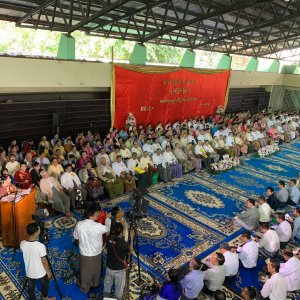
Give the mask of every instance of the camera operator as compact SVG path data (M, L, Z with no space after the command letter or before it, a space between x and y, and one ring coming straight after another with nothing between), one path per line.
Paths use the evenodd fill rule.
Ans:
M123 236L126 242L127 240L128 242L128 227L126 222L124 218L124 210L119 206L115 206L111 209L110 214L111 212L111 217L106 219L105 224L108 230L108 235L110 230L110 229L114 223L121 223L123 227Z
M101 269L102 257L102 250L103 242L102 235L107 232L107 227L97 222L98 217L101 212L101 206L97 201L87 208L84 214L84 220L78 222L75 228L74 233L74 238L79 241L80 257L80 278L78 284L81 291L85 293L88 293L91 287L96 287L99 285ZM109 213L106 217L110 217Z
M48 297L49 283L50 277L51 279L51 274L46 256L47 256L46 249L45 245L36 240L39 238L40 228L37 223L32 223L27 225L27 229L28 239L21 242L20 247L23 253L23 257L25 265L25 269L28 282L29 292L28 290L30 300L35 300L35 284L36 280L40 280L42 285L42 295L43 299L51 300L55 300L55 297Z
M118 299L118 300L122 299L123 291L125 286L126 276L126 269L129 267L125 259L127 255L132 253L133 249L133 242L134 232L132 229L130 232L130 245L124 240L123 233L123 225L118 222L114 222L111 227L110 234L107 239L107 251L106 272L104 282L104 297L110 297L111 289L114 283L115 289L114 298Z

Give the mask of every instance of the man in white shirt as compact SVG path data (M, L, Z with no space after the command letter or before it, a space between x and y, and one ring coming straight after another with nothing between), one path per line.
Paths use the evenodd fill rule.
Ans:
M133 143L133 147L131 148L131 152L134 153L134 152L137 153L137 157L140 158L143 154L142 148L140 147L137 141L134 141Z
M79 286L80 290L84 293L88 293L91 287L98 287L100 279L101 267L102 259L101 255L102 251L103 243L102 235L108 231L106 226L96 222L101 210L99 203L94 203L87 208L84 214L84 220L78 222L75 228L74 233L74 239L79 241L80 259L80 273ZM110 218L110 214L107 214L107 218Z
M280 261L277 259L270 259L267 265L267 269L271 276L265 283L261 291L261 294L263 298L267 298L267 297L271 300L283 300L287 299L287 285L285 279L282 274L279 273L280 265Z
M32 223L27 225L27 229L28 239L21 241L20 248L23 253L23 257L24 261L26 274L28 281L28 293L30 299L36 299L35 290L35 284L36 280L40 280L42 287L42 291L41 291L43 299L51 300L55 300L57 298L53 297L49 298L48 295L49 285L49 281L51 278L51 274L48 263L46 249L45 245L37 241L40 233L40 229L37 223Z
M209 295L213 295L213 293L217 290L221 289L225 279L226 269L224 265L225 259L222 253L217 252L213 254L212 254L210 258L209 259L209 263L212 267L210 268L204 272L204 280L205 286L203 290L203 292Z
M238 254L231 251L231 248L227 242L225 242L220 244L220 253L222 253L225 259L225 263L224 264L226 272L225 274L226 276L226 280L224 280L228 283L231 282L233 276L234 276L238 273L239 263L239 259Z
M169 169L167 168L165 160L161 152L161 148L157 148L156 152L154 153L152 157L154 165L157 167L157 171L159 175L159 178L165 182L165 183L171 180L172 178L172 170L170 167Z
M204 149L207 154L209 154L209 157L215 162L217 162L219 160L220 156L213 148L210 144L208 140L206 140L203 146Z
M205 168L208 168L211 163L211 160L209 156L204 149L200 140L194 148L194 153L203 163Z
M285 261L285 263L281 263L280 266L279 273L283 275L285 278L287 286L287 290L289 291L293 291L300 290L300 262L298 258L294 256L293 251L290 249L285 249L282 254L283 257Z
M130 149L126 148L126 147L125 143L122 143L121 146L120 150L120 154L122 158L122 159L127 160L131 158L132 156L132 151L131 153Z
M265 197L264 196L260 196L258 200L258 210L260 217L260 222L265 223L266 223L270 222L272 211L271 207L270 206L266 201Z
M167 146L165 152L163 153L163 157L165 161L167 168L167 169L171 169L173 177L178 178L182 177L183 174L182 165L178 163L178 162L175 156L171 150L170 146Z
M144 144L142 148L144 152L147 151L151 156L154 152L154 151L153 147L151 143L151 139L149 138L148 137L145 144Z
M251 239L251 233L248 231L244 231L241 236L241 240L243 244L237 248L237 253L239 254L239 258L244 268L252 268L256 267L257 263L258 255L258 246L256 242Z
M87 190L82 188L82 186L79 178L76 173L72 171L72 166L68 164L66 165L65 166L65 173L63 173L60 179L62 187L66 190L66 194L70 197L71 208L74 209L76 208L76 198L81 192L82 200L84 201L86 200L87 192Z
M122 160L122 158L119 154L117 157L117 161L112 164L112 168L115 173L118 177L120 177L122 173L129 173L129 171L125 164Z
M262 223L260 226L260 230L263 234L262 238L259 240L257 237L256 240L259 245L259 256L265 259L272 258L276 256L280 247L280 243L279 238L275 230L270 229L269 224L267 223Z
M15 172L19 170L20 168L20 163L16 160L16 156L14 154L10 154L9 156L9 160L6 164L5 167L8 171L8 173L10 176L14 176ZM50 162L49 163L50 165Z
M109 156L105 153L105 149L103 148L101 148L100 153L98 153L95 159L97 167L99 164L100 166L100 161L102 157L104 157L106 161L107 165L110 165L111 161L110 163L110 159Z
M285 248L292 236L292 229L290 224L286 219L285 221L285 217L284 213L277 213L276 216L276 220L279 225L278 226L274 226L275 230L278 235L280 242L280 248L283 249Z

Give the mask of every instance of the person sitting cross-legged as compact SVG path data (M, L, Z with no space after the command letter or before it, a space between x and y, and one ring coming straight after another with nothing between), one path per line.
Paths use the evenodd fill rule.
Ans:
M294 206L298 205L300 196L300 192L298 187L296 185L296 181L295 179L291 179L290 182L290 186L288 190L289 194L289 198L287 204Z
M258 258L258 252L259 252L258 248L258 244L253 240L252 240L250 231L244 231L241 235L240 239L242 243L241 246L237 247L237 252L239 256L240 261L243 268L250 269L256 267Z
M273 226L273 227L278 235L280 242L280 249L284 249L288 243L292 236L292 229L290 224L286 219L285 221L285 217L284 213L277 213L276 216L276 220L279 225L277 226Z
M261 291L261 294L263 298L267 298L271 300L283 300L287 299L287 285L284 276L279 273L280 265L280 261L277 259L270 259L267 265L267 269L271 276L265 283Z
M265 259L272 258L274 257L278 254L278 250L280 249L280 243L278 235L275 230L270 229L269 224L267 223L262 223L260 226L260 230L263 234L262 238L260 239L256 238L257 243L258 241L259 251L259 256Z
M166 146L166 149L164 153L163 154L164 159L167 166L167 169L171 169L173 177L178 178L182 177L182 165L180 164L171 150L170 146Z
M221 253L217 252L213 254L212 254L209 259L205 262L210 268L205 271L204 274L204 281L205 285L203 291L205 294L212 295L216 290L221 289L222 286L224 282L226 274L226 269L224 265L225 261L225 256Z
M183 290L182 292L181 299L184 300L188 300L197 299L198 296L202 290L204 286L204 281L203 283L204 277L202 270L201 272L202 263L198 259L194 258L189 262L189 266L190 272L186 274L182 280L180 282Z
M248 230L258 229L260 217L258 209L255 206L255 200L251 199L248 199L246 204L247 208L247 210L243 212L234 218L233 221L236 226L239 226L244 228Z
M279 273L283 275L286 281L288 291L293 291L300 290L300 262L298 258L294 256L292 249L286 249L282 251L282 256L285 262L280 264L280 266Z
M287 204L289 196L288 190L285 187L285 182L281 180L278 183L278 187L279 189L276 193L275 191L275 195L279 202L278 201L279 208L284 208Z

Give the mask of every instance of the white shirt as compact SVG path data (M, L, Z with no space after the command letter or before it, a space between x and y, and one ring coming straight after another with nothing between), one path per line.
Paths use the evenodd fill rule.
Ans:
M247 242L241 247L238 247L237 251L239 252L239 258L245 268L251 268L256 267L257 263L258 255L258 246L256 242L252 240L251 240Z
M288 291L292 291L299 290L300 288L300 263L299 259L294 256L284 263L281 263L279 273L283 275L287 284L287 289Z
M134 175L135 173L135 172L134 168L139 165L139 163L138 159L136 159L130 158L127 163L127 167L129 171L131 171Z
M146 144L148 143L144 144L142 150L143 148L144 153L146 150L151 156L154 152L154 150L152 145L150 144Z
M74 187L74 180L77 186L77 187L82 184L81 183L80 180L76 174L77 173L71 172L64 172L66 173L62 174L60 181L61 181L61 185L66 189L70 189L69 188L73 189Z
M18 161L14 161L14 163L13 163L9 161L5 166L5 167L8 171L9 175L14 176L15 172L19 170L20 168L20 163Z
M270 222L270 221L272 210L269 204L265 202L266 203L262 203L264 204L258 206L258 209L260 217L260 222Z
M271 300L286 300L287 296L287 286L286 282L284 278L281 274L277 273L276 273L271 276L271 278L267 280L262 289L261 292L262 297L266 298L267 296Z
M112 164L112 168L114 172L115 172L117 176L121 176L119 175L123 172L128 172L128 168L126 166L123 162L117 163L119 162L115 162Z
M162 154L158 155L155 152L152 157L153 163L157 166L161 164L162 166L162 167L166 168L166 166L164 158Z
M279 238L275 230L273 230L269 229L263 236L259 242L259 248L264 248L268 251L270 252L274 252L278 251L280 247L280 243Z
M291 239L292 235L292 230L291 226L289 222L285 220L278 225L275 230L279 238L280 242L287 242Z
M208 270L204 272L204 280L208 289L212 291L215 291L221 288L225 279L225 274L226 270L224 265L216 265L218 266L214 266L212 269L208 269Z
M105 153L104 154L98 153L100 154L97 154L95 161L96 159L96 165L99 165L100 164L100 160L103 156L105 158L108 165L110 165L110 160L109 156Z
M230 251L228 251L223 254L225 258L225 262L224 264L226 272L226 276L233 276L237 274L239 266L239 257L237 253L234 253Z
M45 245L37 241L30 242L25 240L23 240L20 244L20 249L21 249L23 253L23 257L25 265L26 276L33 279L39 279L45 276L46 275L46 271L42 263L42 259L41 258L46 256L47 255Z
M79 240L79 244L80 254L84 256L96 256L100 254L102 250L103 241L101 236L108 231L106 226L89 219L78 222L76 226L73 234L75 239Z
M177 161L177 160L173 153L171 151L169 152L165 151L163 154L163 159L164 157L165 162L170 164L178 162Z

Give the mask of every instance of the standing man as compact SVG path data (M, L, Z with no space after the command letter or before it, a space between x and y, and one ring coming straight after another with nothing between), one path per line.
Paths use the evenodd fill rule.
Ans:
M277 259L270 259L269 263L267 265L267 269L271 276L266 282L263 287L261 291L261 294L263 298L267 298L267 297L271 300L283 300L287 298L287 286L284 276L279 273L280 265L280 261Z
M99 216L101 211L101 207L98 203L94 203L87 208L84 214L84 220L78 222L75 228L74 233L74 239L79 241L80 259L80 276L78 284L80 289L83 293L89 293L90 288L99 286L102 258L101 254L102 250L103 242L102 235L107 232L107 227L97 222ZM106 218L110 217L109 213Z
M51 280L51 274L46 256L47 256L46 249L45 245L37 241L40 233L40 229L37 223L32 223L27 225L27 229L28 239L21 242L20 247L23 253L23 257L25 266L26 275L28 280L29 296L29 300L35 300L35 284L36 280L40 280L42 287L42 296L44 300L55 300L55 297L48 297L49 283L50 278Z
M104 297L110 297L111 289L114 283L115 288L114 298L121 300L123 293L125 285L126 277L126 270L128 267L126 260L126 256L132 253L133 250L134 232L132 229L130 232L130 245L124 240L123 235L123 224L116 222L112 224L110 234L107 239L107 251L106 272L104 282Z

